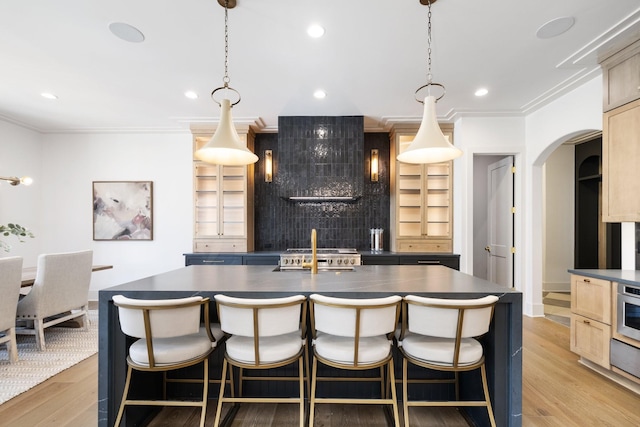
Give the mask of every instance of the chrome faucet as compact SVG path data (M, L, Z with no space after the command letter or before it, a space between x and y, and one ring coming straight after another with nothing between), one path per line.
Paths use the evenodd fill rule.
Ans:
M311 229L311 234L312 258L310 263L303 262L302 267L305 268L310 268L312 274L317 274L318 272L317 246L317 234L316 229Z

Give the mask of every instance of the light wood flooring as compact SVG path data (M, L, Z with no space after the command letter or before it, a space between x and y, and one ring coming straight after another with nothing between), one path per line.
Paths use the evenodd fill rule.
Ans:
M523 404L522 425L526 427L546 427L551 426L574 427L597 426L628 427L640 425L640 396L608 380L578 363L577 356L569 351L569 328L544 318L524 318L523 320ZM97 425L97 356L93 356L6 403L0 406L0 426L25 427L55 426L60 427L87 427ZM332 405L322 405L319 410L316 425L325 427L386 425L381 410L375 407ZM297 409L292 405L255 405L239 411L232 426L279 426L296 425ZM411 426L462 426L467 425L455 409L436 410L425 408L411 408ZM150 424L154 427L183 427L198 425L198 414L186 408L168 408ZM212 425L215 408L213 401L207 415L207 425Z

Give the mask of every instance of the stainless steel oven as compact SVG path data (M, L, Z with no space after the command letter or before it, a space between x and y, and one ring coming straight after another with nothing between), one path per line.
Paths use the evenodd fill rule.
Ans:
M618 285L617 304L617 323L616 327L618 334L636 341L640 347L640 286L619 283Z

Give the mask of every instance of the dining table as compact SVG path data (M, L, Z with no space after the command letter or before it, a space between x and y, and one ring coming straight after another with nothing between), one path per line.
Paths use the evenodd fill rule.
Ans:
M29 287L33 285L36 277L37 267L26 267L22 269L21 287ZM112 269L114 265L92 265L92 271L94 272L103 270Z

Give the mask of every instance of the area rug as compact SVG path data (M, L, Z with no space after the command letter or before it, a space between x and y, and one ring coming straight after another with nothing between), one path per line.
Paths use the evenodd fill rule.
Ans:
M34 336L26 335L17 335L19 361L13 364L9 363L6 345L0 345L0 404L5 402L96 353L98 349L98 310L89 310L89 331L79 328L53 327L45 329L45 340L46 350L40 353L36 348Z

